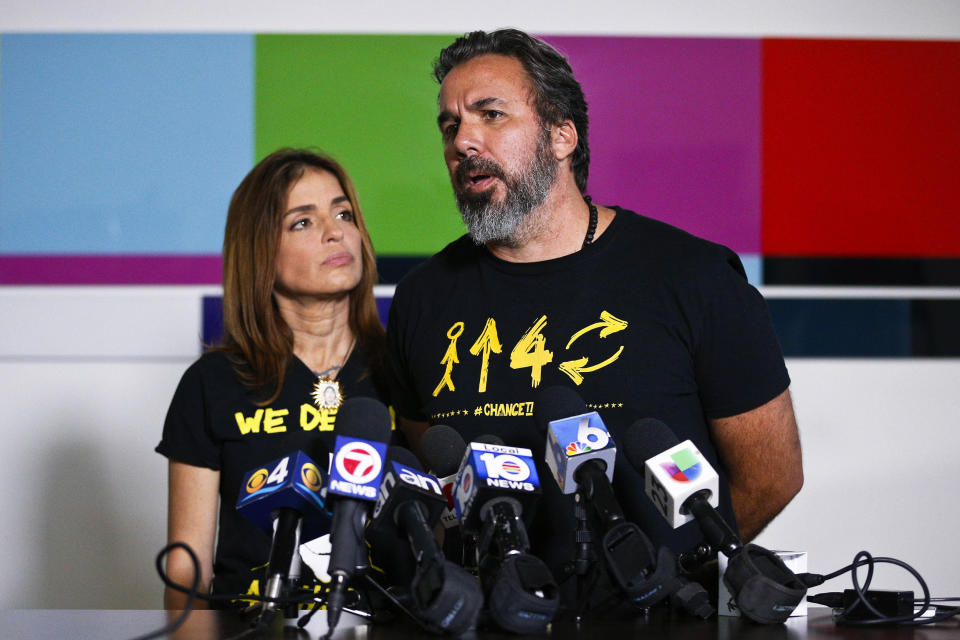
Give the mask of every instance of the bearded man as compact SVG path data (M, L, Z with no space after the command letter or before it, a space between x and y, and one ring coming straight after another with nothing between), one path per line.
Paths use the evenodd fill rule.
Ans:
M517 30L467 33L442 51L433 69L440 86L437 120L456 200L469 232L409 274L397 287L387 330L398 423L414 446L429 424L449 424L469 441L490 433L509 445L533 449L544 492L530 533L533 549L561 579L561 567L574 557L574 520L570 496L562 496L543 461L545 436L534 425L532 409L537 388L561 384L574 388L591 409L597 409L617 442L639 417L654 417L669 425L681 440L690 438L721 475L719 511L746 541L752 538L798 493L803 481L800 444L789 392L789 379L763 297L748 284L740 260L731 250L619 207L596 206L584 195L589 165L587 102L564 56L545 43ZM619 457L613 486L628 518L639 525L655 543L682 553L702 539L694 524L672 531L642 492L642 477Z

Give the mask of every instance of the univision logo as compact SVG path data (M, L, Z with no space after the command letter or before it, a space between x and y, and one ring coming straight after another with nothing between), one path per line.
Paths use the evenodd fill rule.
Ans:
M671 461L661 462L661 467L675 480L679 482L689 482L694 480L700 476L703 468L696 453L690 449L682 449L670 454Z
M566 450L567 455L570 456L591 451L591 447L589 445L579 441L573 441L567 445Z

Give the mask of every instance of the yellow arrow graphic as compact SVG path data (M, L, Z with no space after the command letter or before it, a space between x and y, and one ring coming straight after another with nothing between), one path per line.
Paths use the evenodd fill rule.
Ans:
M627 328L628 322L619 319L606 311L602 311L600 315L601 321L590 325L580 330L573 335L568 342L565 349L569 349L576 340L583 335L595 329L600 329L600 338L604 338L616 332L621 331Z
M625 347L621 346L617 352L609 358L595 365L587 366L588 361L587 357L563 362L559 364L558 368L572 379L576 385L580 385L583 380L582 374L596 371L610 364L619 358Z

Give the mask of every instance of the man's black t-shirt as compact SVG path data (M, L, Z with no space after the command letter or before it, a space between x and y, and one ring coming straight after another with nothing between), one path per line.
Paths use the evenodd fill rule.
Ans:
M639 417L654 417L669 425L681 440L690 438L721 474L721 514L735 525L725 472L711 440L707 419L732 416L759 407L785 390L790 382L764 300L747 282L736 253L663 223L617 208L613 222L594 243L571 255L538 263L511 263L498 259L464 235L409 275L397 287L388 324L388 349L394 380L393 403L400 417L455 427L468 442L486 433L497 435L509 445L532 448L544 491L531 532L533 550L555 570L573 557L572 496L562 496L543 461L545 436L536 428L532 415L536 389L553 385L572 386L592 409L600 412L616 443ZM618 452L614 476L615 491L626 512L654 541L680 551L694 546L702 539L693 523L672 532L642 492L642 478Z
M266 399L262 392L251 391L241 383L225 353L214 350L205 354L184 372L168 411L161 441L155 450L170 459L220 472L219 529L214 566L213 592L217 594L247 593L258 587L262 566L268 562L270 538L235 509L243 475L264 464L300 449L325 469L334 446L336 410L318 409L310 396L317 377L294 355L287 367L284 385L277 399L266 406L257 406L256 401ZM338 375L344 397L368 396L386 402L385 386L377 374L368 372L364 355L357 347Z

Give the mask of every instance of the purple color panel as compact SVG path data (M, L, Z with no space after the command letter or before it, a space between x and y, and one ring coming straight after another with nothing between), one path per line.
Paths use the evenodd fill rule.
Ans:
M577 37L547 36L543 37L566 55L584 90L589 104L591 163L588 191L598 203L620 205L669 223L743 253L760 253L760 220L761 44L757 39L716 39Z
M222 261L219 255L59 255L28 255L16 256L0 256L0 285L143 285L208 284L217 285L221 283Z

